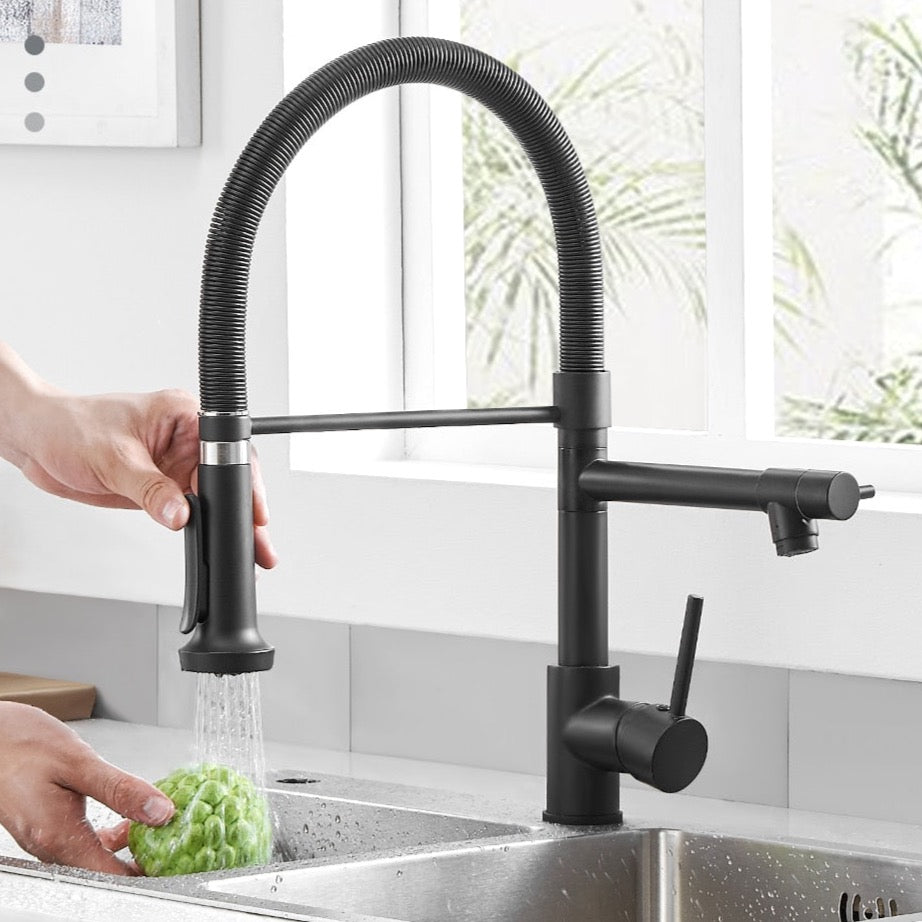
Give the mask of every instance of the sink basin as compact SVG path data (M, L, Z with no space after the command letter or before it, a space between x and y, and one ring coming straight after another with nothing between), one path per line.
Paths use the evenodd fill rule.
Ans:
M689 833L667 829L646 829L469 845L435 853L383 858L338 865L293 868L209 881L208 888L213 894L224 893L325 918L340 918L340 913L411 922L481 922L486 919L508 922L675 922L737 922L781 919L802 922L845 922L892 917L922 911L922 857L868 855L834 848Z
M846 922L899 917L906 922L922 922L922 833L860 821L838 824L802 815L797 822L804 835L818 838L841 834L848 845L787 837L787 815L774 815L734 825L734 836L715 834L710 827L734 816L733 806L702 800L695 825L679 831L655 819L626 828L593 829L547 825L536 821L537 807L360 779L291 772L276 775L266 789L278 823L280 847L271 866L167 878L113 877L0 857L0 905L58 906L67 918L173 918L171 908L156 909L157 901L187 904L182 913L218 908L307 922L717 922ZM902 852L864 849L860 842L901 842ZM84 915L75 916L68 895L78 891ZM140 916L138 900L147 901L151 913ZM113 899L125 899L123 910L113 910Z
M276 861L307 861L317 859L345 858L385 851L405 850L530 832L528 827L415 808L376 803L373 798L356 798L361 786L353 782L346 797L337 785L342 780L320 775L308 776L282 774L268 794L275 822Z

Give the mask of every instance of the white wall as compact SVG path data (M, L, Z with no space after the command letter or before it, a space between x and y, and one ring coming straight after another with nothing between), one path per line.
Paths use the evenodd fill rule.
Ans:
M167 150L0 147L0 249L3 281L1 334L50 380L78 391L154 389L171 385L197 391L196 353L197 291L205 232L219 190L238 152L281 91L281 19L279 2L203 1L203 147ZM12 469L4 467L0 507L0 570L7 585L81 594L100 589L113 598L177 597L182 538L161 533L141 517L81 508L38 494ZM284 329L284 244L281 208L272 207L260 234L254 271L254 300L261 308L253 344L266 357L265 341L281 341ZM263 406L285 401L285 349L275 348L271 360L254 358L254 369L267 368L273 375L254 374L254 392Z
M282 91L281 17L279 0L203 0L204 143L202 149L161 151L0 148L0 251L3 257L2 334L48 378L78 391L147 389L178 385L195 391L197 288L205 229L219 189L240 148ZM274 538L283 562L259 583L262 610L333 620L545 641L555 640L555 497L550 489L290 473L286 439L268 436L259 442L272 500ZM706 657L922 680L919 562L922 557L922 517L863 511L854 522L821 527L821 553L788 560L775 559L766 522L758 515L635 507L611 509L612 645L642 652L671 653L676 648L685 592L702 592L708 599L700 653ZM181 536L166 533L139 514L88 509L42 495L7 465L0 470L0 583L13 588L176 604L182 592ZM249 359L252 412L285 412L287 399L284 220L281 201L274 202L262 224L253 265Z

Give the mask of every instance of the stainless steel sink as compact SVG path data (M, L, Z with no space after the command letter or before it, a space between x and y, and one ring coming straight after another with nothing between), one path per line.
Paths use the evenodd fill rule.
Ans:
M280 849L269 867L172 878L119 878L0 857L0 906L12 905L28 891L28 905L59 906L67 919L130 918L154 922L173 915L161 900L184 902L181 919L210 919L206 907L221 907L274 918L337 922L691 922L844 922L901 917L907 922L922 922L922 834L892 827L905 852L879 850L887 831L863 821L791 820L783 810L741 825L735 817L738 806L702 801L684 830L666 828L661 817L629 828L592 830L535 823L535 805L489 801L459 794L320 775L282 773L268 789L278 819ZM62 884L79 884L81 915L75 915ZM811 840L778 836L793 823ZM735 828L734 836L718 835L702 821ZM841 834L849 846L829 844L829 836ZM861 847L861 841L874 841L874 849ZM141 916L141 903L153 908Z
M529 832L529 827L440 812L433 802L431 810L375 802L375 795L381 796L381 787L351 781L346 791L342 787L342 780L321 775L308 775L282 772L268 794L275 821L276 859L284 862L340 858L383 852L400 851ZM399 795L399 789L390 786L388 793ZM357 799L364 792L368 799Z
M282 909L294 907L326 918L328 912L413 922L480 922L487 919L514 922L680 922L735 922L782 919L809 922L845 922L892 917L922 911L922 859L865 855L851 851L659 829L623 830L565 838L483 844L438 852L320 867L302 867L209 882L211 892L232 894Z

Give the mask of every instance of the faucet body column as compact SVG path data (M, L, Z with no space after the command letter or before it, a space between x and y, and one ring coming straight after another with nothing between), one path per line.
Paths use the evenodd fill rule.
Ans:
M548 715L547 738L548 765L546 821L579 825L621 823L619 774L590 764L570 750L565 741L566 727L573 716L601 698L619 695L619 669L609 665L608 640L608 589L607 504L587 495L578 484L579 475L590 463L607 458L607 430L610 423L610 375L606 372L562 372L554 375L554 401L559 411L558 434L558 665L548 667Z

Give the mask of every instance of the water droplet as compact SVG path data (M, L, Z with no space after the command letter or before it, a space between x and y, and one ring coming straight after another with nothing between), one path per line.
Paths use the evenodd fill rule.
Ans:
M399 878L403 876L403 871L400 869L399 868L396 872L396 877L398 877Z
M274 893L278 890L277 886L273 884L273 885L270 886L270 892Z
M340 815L337 814L334 819L335 823L339 824L341 822L341 818Z

